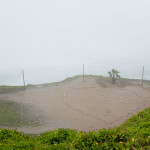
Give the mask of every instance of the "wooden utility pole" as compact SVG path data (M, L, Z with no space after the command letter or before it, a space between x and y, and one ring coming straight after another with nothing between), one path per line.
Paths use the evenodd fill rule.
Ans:
M26 88L24 75L24 71L22 70L23 79L24 87L24 91Z
M84 63L83 66L83 84L85 82L84 79Z
M144 67L143 65L142 77L142 85L143 85L144 73Z

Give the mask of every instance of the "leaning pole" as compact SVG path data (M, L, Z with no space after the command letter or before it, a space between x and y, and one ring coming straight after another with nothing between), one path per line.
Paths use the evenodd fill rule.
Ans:
M143 85L144 73L144 67L143 65L142 76L142 85Z
M26 88L24 75L24 71L22 70L23 81L24 87L24 91Z

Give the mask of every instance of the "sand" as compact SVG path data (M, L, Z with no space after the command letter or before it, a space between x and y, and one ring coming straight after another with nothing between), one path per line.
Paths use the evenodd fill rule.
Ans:
M39 118L41 118L42 125L37 127L20 127L12 128L27 133L34 133L38 134L45 131L54 130L60 128L67 128L86 131L95 130L106 128L106 129L118 126L124 122L128 118L147 107L150 107L150 87L145 85L143 86L138 83L126 84L121 84L114 86L104 80L100 78L92 77L86 77L84 83L82 82L82 78L79 78L56 85L46 86L40 86L14 93L0 95L0 99L19 102L19 103L32 106L34 111L31 113L39 114Z

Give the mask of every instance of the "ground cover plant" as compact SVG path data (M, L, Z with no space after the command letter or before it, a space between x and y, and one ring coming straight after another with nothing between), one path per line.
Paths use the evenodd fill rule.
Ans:
M148 108L143 111L140 112L136 115L127 120L126 122L119 127L107 130L106 129L102 129L98 131L91 131L87 133L85 132L79 132L75 130L67 129L58 129L58 130L41 133L40 135L32 135L32 137L23 133L18 132L14 130L5 129L1 129L0 132L0 149L3 150L33 150L45 150L43 149L52 150L67 150L65 149L72 150L78 149L81 150L90 150L109 149L115 150L119 149L123 150L124 149L128 150L133 149L146 149L146 150L150 149L150 108Z

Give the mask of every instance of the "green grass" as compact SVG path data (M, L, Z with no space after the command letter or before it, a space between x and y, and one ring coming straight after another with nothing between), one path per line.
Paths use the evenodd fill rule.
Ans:
M10 130L6 129L0 130L0 149L3 150L30 150L45 150L43 149L52 150L106 150L134 150L138 149L143 150L143 149L148 150L150 149L150 108L148 108L143 111L140 112L129 119L123 124L119 127L107 130L106 129L102 129L96 132L97 131L91 131L87 133L85 132L79 132L75 130L67 129L58 129L58 130L41 133L40 135L26 135L23 133L18 132L13 130Z
M143 80L143 83L150 85L150 81L148 80Z
M35 126L39 125L38 121L36 120L39 120L35 117L32 117L32 114L29 113L32 108L28 107L30 106L25 106L20 104L16 102L15 102L0 100L0 126L10 127L14 127L31 126Z
M24 90L24 87L22 86L0 86L0 94L5 93L16 92L17 91Z

